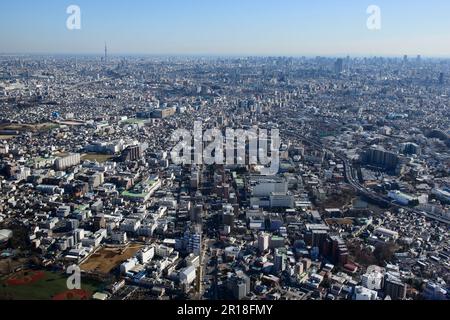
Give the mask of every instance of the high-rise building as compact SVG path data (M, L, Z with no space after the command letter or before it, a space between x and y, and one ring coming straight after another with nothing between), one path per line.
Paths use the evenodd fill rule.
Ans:
M104 56L104 63L107 64L108 62L108 54L107 45L105 42L105 47L104 51L105 49Z
M251 289L251 282L249 277L241 271L237 271L235 275L231 276L227 281L227 287L234 299L239 300L241 300L246 297L249 293Z
M439 83L440 85L444 85L445 81L444 74L442 71L439 76Z
M198 189L200 180L200 172L198 170L194 170L191 174L190 183L190 185L192 189Z
M372 272L364 274L361 279L362 283L363 286L368 289L373 290L379 290L382 288L384 280L384 276L382 272L375 270L372 271Z
M285 249L283 248L277 248L276 250L275 248L274 263L274 271L277 273L283 272L286 268L286 260Z
M190 213L190 221L194 223L200 224L202 223L203 213L203 209L204 209L202 204L198 204L194 206L193 206Z
M390 170L395 169L399 162L399 158L397 154L390 152L378 147L372 147L367 150L363 156L364 161L368 164L375 166L380 167L386 170Z
M81 162L81 158L80 154L74 154L69 154L61 157L55 160L55 166L56 170L61 171L65 170L73 166L77 165Z
M233 211L224 210L222 217L222 221L225 226L229 226L229 227L233 228L235 223L235 216Z
M328 255L332 262L341 266L344 266L348 261L348 256L349 254L348 249L343 239L337 236L332 236L327 239L327 243L326 247L328 252L323 252L323 254L328 254Z
M407 285L402 282L398 279L388 274L385 278L384 285L384 290L385 296L390 296L391 299L396 300L401 300L406 298Z
M193 233L189 231L186 231L184 235L183 240L185 247L185 248L188 253L192 253L195 255L200 255L201 251L201 238L202 238L200 233Z
M405 143L401 145L402 147L402 152L405 154L411 155L415 155L420 154L421 150L419 146L417 144L409 142L410 143Z
M309 224L306 226L307 230L305 234L305 241L307 245L314 247L323 248L323 246L327 239L329 230L330 230L329 227L324 224Z
M94 227L96 230L101 229L105 229L106 227L106 220L103 214L101 214L94 217Z
M342 58L338 58L335 63L334 68L335 66L335 73L338 75L342 73L343 72L343 68L344 60Z
M261 232L258 236L258 248L260 252L262 252L266 251L269 247L269 235L266 233Z
M125 149L122 153L121 158L122 161L135 161L140 160L143 156L143 151L140 145L136 145L134 146L130 146Z

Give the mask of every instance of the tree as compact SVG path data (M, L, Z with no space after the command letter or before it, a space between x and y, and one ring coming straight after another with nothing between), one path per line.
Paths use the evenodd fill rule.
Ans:
M375 249L374 254L374 255L377 260L378 264L381 265L388 261L392 261L396 248L395 244L392 242L388 242L390 243L386 243L378 244Z

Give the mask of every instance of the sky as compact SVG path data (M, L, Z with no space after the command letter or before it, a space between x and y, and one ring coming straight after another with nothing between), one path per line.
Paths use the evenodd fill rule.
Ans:
M102 54L105 42L111 54L201 55L285 55L290 56L307 55L397 56L407 54L434 57L450 57L450 1L445 0L283 0L58 0L0 0L0 54L18 53L87 54ZM81 10L81 30L68 30L65 23L69 16L65 11L69 5L78 5ZM366 12L369 5L378 5L381 11L381 30L370 30L366 27L370 15Z

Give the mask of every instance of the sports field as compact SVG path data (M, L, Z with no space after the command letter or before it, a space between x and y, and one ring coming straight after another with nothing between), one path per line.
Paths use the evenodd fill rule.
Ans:
M86 154L82 155L81 159L83 160L92 161L96 161L100 163L103 163L108 161L115 157L111 155L107 155L90 153L91 154Z
M54 123L48 122L47 123L33 124L0 124L0 130L8 130L24 132L32 131L33 132L40 132L49 131L59 127L59 125Z
M103 274L108 274L115 268L119 265L135 255L143 246L139 244L132 244L124 248L103 248L98 251L94 254L84 263L80 265L81 270L88 272L97 272Z
M0 141L3 140L10 140L16 137L13 135L0 135Z
M90 281L84 281L81 278L81 290L67 290L67 279L69 276L62 273L58 273L45 271L37 271L27 270L18 272L14 274L0 279L0 300L72 300L90 299L94 293L98 291L99 286Z

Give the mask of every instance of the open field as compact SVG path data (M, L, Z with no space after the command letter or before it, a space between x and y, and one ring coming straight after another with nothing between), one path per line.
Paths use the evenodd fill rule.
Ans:
M79 295L77 291L74 291L74 294L70 294L67 288L67 279L69 275L46 271L36 271L29 270L25 271L21 271L7 277L0 278L0 300L48 300L60 298L65 295L69 299L75 299L83 298L90 299L94 293L98 290L99 286L91 281L83 281L83 277L81 280L81 288L84 295Z
M58 121L58 124L62 125L71 126L81 126L86 124L82 121L70 120L65 120L63 121Z
M121 122L122 123L127 125L140 124L144 124L149 120L139 119L135 119L131 118L133 119L128 119Z
M80 158L83 160L91 161L95 161L101 163L103 163L110 160L111 159L115 157L111 155L97 154L85 154Z
M15 136L13 135L0 135L0 141L3 140L9 140L15 138Z
M48 122L49 123L33 124L0 124L0 130L8 130L24 132L27 131L36 132L40 131L39 132L51 130L59 127L59 125L54 123Z
M325 219L326 224L329 225L336 225L340 226L349 225L353 225L353 220L349 218L332 218L328 219Z
M91 256L87 261L83 263L80 267L82 271L91 272L98 272L104 274L108 274L116 267L127 260L135 255L143 246L138 244L132 244L124 248L108 248L106 247L101 249Z

